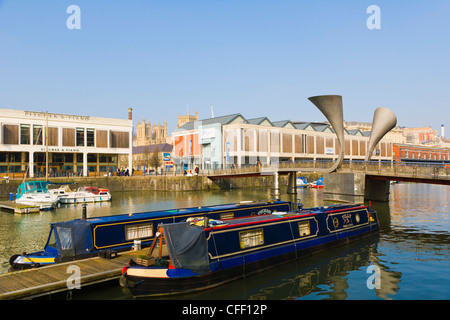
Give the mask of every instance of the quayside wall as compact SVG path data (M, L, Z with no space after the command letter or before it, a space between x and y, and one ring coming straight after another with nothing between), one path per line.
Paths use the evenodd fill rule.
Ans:
M195 191L243 188L266 188L271 186L273 181L272 176L247 177L243 178L229 178L219 179L212 181L206 176L166 176L135 176L127 177L123 176L117 177L71 177L49 178L50 182L67 184L71 190L75 190L79 187L86 186L93 186L107 188L112 192L133 191L137 191L141 190L146 191ZM0 181L0 198L9 198L10 193L14 193L14 199L18 186L24 181L21 179L4 179ZM319 178L320 174L307 174L308 181L313 181ZM280 186L287 185L287 175L280 177ZM31 180L44 180L42 179L28 179ZM49 186L52 188L58 186Z

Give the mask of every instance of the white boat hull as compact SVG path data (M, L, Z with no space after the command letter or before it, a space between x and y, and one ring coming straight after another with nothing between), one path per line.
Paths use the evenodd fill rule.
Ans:
M68 193L67 196L60 197L60 203L68 204L85 203L99 202L110 201L111 199L111 195L109 194L98 195L88 194L80 194L76 192L74 194Z
M39 207L41 209L51 209L55 208L58 202L58 200L53 198L47 199L45 199L35 198L31 197L24 196L19 199L18 198L15 202L19 204L27 205Z

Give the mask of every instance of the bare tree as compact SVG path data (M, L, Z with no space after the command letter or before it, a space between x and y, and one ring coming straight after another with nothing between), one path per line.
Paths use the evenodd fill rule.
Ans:
M151 154L150 159L150 166L154 168L156 173L157 170L159 166L160 167L162 163L160 157L160 153L158 148L157 146Z

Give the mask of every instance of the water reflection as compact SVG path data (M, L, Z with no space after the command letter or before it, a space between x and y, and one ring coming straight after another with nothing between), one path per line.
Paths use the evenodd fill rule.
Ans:
M372 208L377 211L380 224L380 233L369 238L331 249L326 252L287 263L262 273L209 290L190 295L170 297L170 299L285 299L291 300L326 299L450 299L450 276L447 269L450 264L450 237L449 214L450 187L418 184L398 184L391 186L390 202L371 202ZM88 204L88 213L90 217L156 210L229 203L247 200L263 200L273 198L270 194L270 189L241 189L201 192L132 192L114 193L112 203ZM0 212L0 253L2 272L8 267L8 259L12 254L40 250L46 242L50 222L70 220L81 217L81 205L66 205L52 212L43 212L33 215L18 215ZM301 200L305 207L319 206L333 204L324 200L322 189L299 189L297 195L281 194L280 199L294 202ZM79 299L132 299L130 293L118 285L86 294L80 293ZM371 289L367 288L367 268L372 265L378 266L381 273L381 289Z

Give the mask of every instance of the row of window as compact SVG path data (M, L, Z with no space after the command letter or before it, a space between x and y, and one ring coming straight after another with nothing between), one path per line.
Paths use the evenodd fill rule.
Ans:
M263 229L257 229L255 230L243 231L239 233L240 248L245 249L253 247L260 246L264 244L264 234ZM126 226L125 228L126 240L129 241L139 239L153 237L153 223L147 224L142 224ZM304 237L310 235L311 233L309 221L303 221L298 223L300 237Z
M9 144L32 145L44 145L45 133L45 128L41 125L19 124L21 125L7 124L2 124L2 144ZM108 131L104 130L96 130L92 128L62 128L62 146L69 147L108 147ZM114 148L129 148L129 132L125 132L109 131L109 147ZM48 127L48 146L59 146L58 137L59 128L53 127Z
M410 151L406 150L401 152L402 157L407 158L413 159L417 158L417 159L446 160L449 156L445 153L440 153L428 151Z
M263 245L264 243L264 234L263 229L255 229L257 230L252 230L240 232L239 234L240 248L242 249L246 249ZM309 221L298 222L299 233L300 237L304 237L310 235L311 233Z
M83 163L83 153L51 153L49 156L49 162L54 163L72 163L74 162ZM0 152L0 163L19 163L23 161L28 163L29 159L29 153L27 152L24 153L24 159L22 159L22 152ZM97 159L99 163L117 163L118 159L117 155L99 154L91 153L87 153L87 163L97 163ZM35 163L45 162L46 153L40 152L36 152L33 159Z

